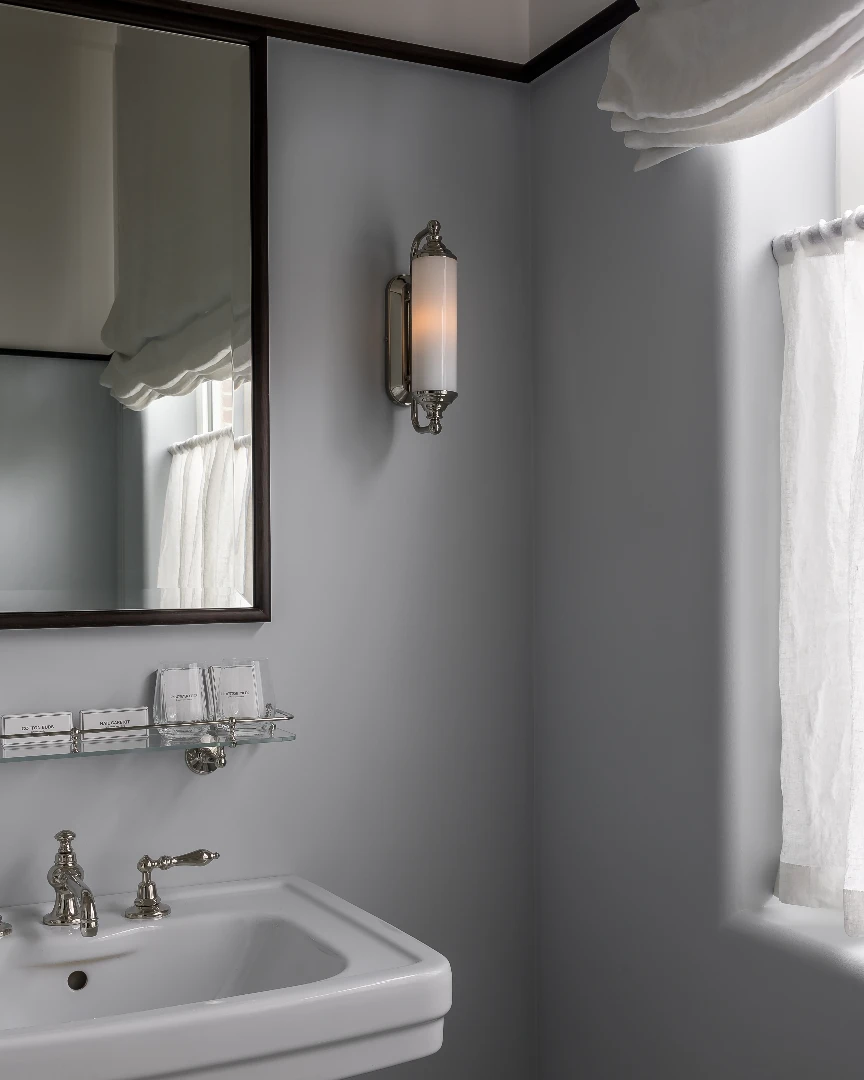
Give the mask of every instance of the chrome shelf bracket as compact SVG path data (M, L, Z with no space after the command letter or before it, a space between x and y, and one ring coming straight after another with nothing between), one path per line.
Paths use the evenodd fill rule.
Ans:
M224 747L220 746L213 748L203 747L186 750L184 756L187 767L195 774L201 776L209 776L218 769L226 767L227 757Z
M186 749L184 755L186 766L198 776L208 776L227 765L227 755L224 745L210 747L204 746ZM233 747L238 745L237 737L238 725L242 728L243 723L266 724L270 722L270 734L275 731L277 720L294 720L293 715L267 702L265 707L265 716L259 720L245 721L231 718L217 720L219 724L228 728L228 745Z

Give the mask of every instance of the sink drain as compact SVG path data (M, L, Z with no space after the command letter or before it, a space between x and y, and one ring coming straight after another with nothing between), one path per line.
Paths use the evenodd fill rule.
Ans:
M84 971L79 970L71 972L66 982L71 990L76 991L83 989L87 985L88 977Z

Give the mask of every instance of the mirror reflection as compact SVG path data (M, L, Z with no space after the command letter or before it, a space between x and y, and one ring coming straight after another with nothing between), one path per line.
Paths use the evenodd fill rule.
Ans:
M0 610L8 612L188 608L238 608L253 606L254 525L252 352L251 347L249 54L245 46L0 5L0 325Z

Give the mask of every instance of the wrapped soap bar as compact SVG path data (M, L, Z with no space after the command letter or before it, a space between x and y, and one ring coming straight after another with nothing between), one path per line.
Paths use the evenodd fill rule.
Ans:
M28 747L53 744L71 738L72 724L72 712L66 712L11 714L2 716L2 735L16 737L4 739L4 747Z
M149 736L149 707L144 706L122 708L82 710L80 715L83 738L88 742L101 740L133 737L145 739Z

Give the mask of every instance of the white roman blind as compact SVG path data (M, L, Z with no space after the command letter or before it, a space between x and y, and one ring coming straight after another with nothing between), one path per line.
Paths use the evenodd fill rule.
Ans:
M250 336L251 250L249 191L249 51L240 46L120 26L116 50L117 292L101 336L112 357L101 382L128 408L140 410L160 396L188 394L203 380L248 380L251 370Z
M639 11L626 20L611 41L608 73L597 105L612 114L612 129L624 133L624 144L640 152L635 167L639 171L694 147L738 141L772 129L821 100L864 69L864 0L640 0Z

